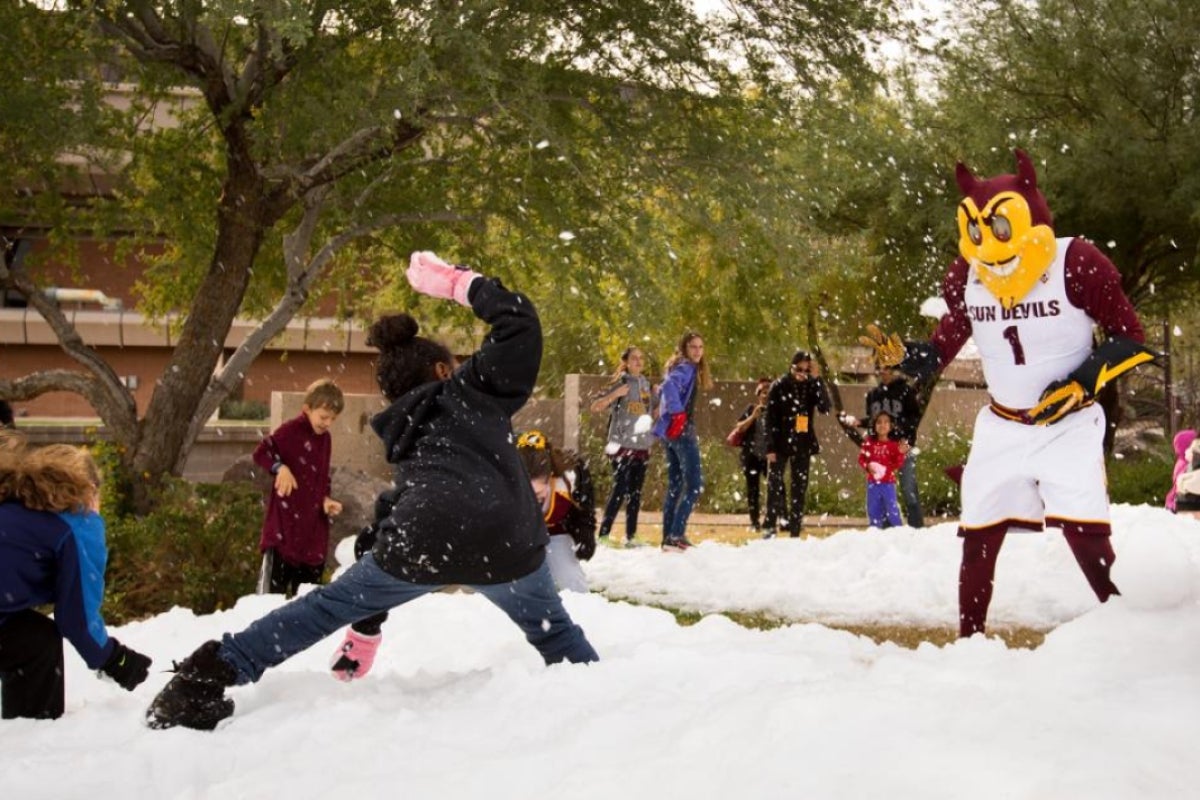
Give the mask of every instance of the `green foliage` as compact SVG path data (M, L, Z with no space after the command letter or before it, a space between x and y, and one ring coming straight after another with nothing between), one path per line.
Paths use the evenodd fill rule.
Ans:
M1178 300L1174 287L1194 292L1200 277L1200 218L1195 214L1200 193L1200 123L1193 104L1200 85L1200 19L1188 5L1174 0L1041 0L1033 5L1017 0L990 0L963 5L963 20L945 51L945 68L940 78L939 116L953 146L980 175L1012 170L1011 146L1021 146L1032 154L1060 235L1079 235L1093 239L1121 270L1126 291L1138 307L1159 309Z
M917 472L919 491L924 513L927 518L943 516L956 517L961 513L961 499L958 485L946 477L945 470L965 463L970 447L971 433L970 429L957 429L949 427L939 427L932 430L923 428L918 443L920 451L917 462Z
M262 513L260 493L248 483L195 484L172 478L162 483L153 512L142 517L114 515L105 507L109 553L105 606L106 619L116 624L163 612L175 606L187 607L200 614L231 607L236 600L253 589L261 559L258 549Z
M1114 503L1145 504L1156 506L1163 505L1166 493L1171 484L1174 459L1170 444L1166 443L1156 452L1137 451L1120 458L1112 457L1106 463L1110 501Z
M244 400L228 399L220 405L220 418L231 420L264 420L269 418L270 412L269 406L265 403L253 400Z
M106 518L121 517L131 513L130 496L131 483L129 475L124 465L122 445L113 442L97 440L90 442L87 446L102 475L102 483L100 489L101 506Z

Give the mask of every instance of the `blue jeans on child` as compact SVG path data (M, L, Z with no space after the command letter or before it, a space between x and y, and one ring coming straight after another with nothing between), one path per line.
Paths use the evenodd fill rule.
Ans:
M701 493L703 486L698 439L690 425L676 440L665 440L668 469L668 480L663 509L663 528L664 540L684 537L688 519Z
M238 685L257 681L268 667L273 667L355 621L414 600L444 586L406 582L382 570L369 552L330 584L317 588L262 617L238 634L224 634L219 655L236 668ZM575 664L599 660L581 628L572 622L554 585L545 561L537 570L507 583L470 586L507 614L520 628L548 665L566 660Z

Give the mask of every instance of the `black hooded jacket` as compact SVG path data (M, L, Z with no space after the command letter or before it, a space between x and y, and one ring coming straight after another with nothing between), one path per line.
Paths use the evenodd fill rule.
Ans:
M371 551L382 568L405 581L426 584L495 584L528 575L544 561L548 535L539 505L516 449L510 417L524 405L534 388L542 356L542 332L536 311L528 298L505 289L496 279L475 279L469 294L472 310L492 327L479 351L457 368L449 380L426 383L406 393L370 422L384 443L388 462L394 466L394 486L377 500L376 540Z

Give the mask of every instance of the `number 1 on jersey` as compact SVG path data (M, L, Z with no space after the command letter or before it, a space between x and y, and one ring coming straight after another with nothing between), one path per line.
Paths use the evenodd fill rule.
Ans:
M1025 354L1020 340L1017 326L1013 325L1003 329L1002 334L1006 341L1008 341L1013 352L1014 363L1017 365L1025 365Z

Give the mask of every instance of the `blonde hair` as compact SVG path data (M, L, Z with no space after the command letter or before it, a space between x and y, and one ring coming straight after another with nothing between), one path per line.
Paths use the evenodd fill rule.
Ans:
M0 438L0 500L16 500L29 509L57 512L82 511L89 507L94 499L100 483L99 469L87 449L64 444L52 444L32 449L19 435L3 434Z

